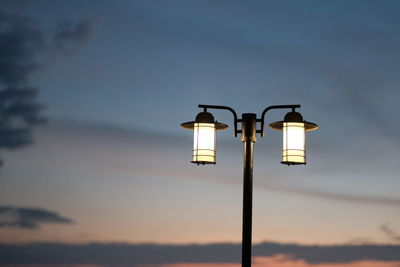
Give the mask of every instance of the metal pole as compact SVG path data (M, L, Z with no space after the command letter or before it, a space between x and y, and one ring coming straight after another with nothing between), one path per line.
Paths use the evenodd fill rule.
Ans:
M251 267L251 256L252 234L252 207L253 175L253 151L254 142L256 142L256 114L250 113L242 114L242 136L241 140L244 144L244 152L243 193L243 208L242 243L242 267Z

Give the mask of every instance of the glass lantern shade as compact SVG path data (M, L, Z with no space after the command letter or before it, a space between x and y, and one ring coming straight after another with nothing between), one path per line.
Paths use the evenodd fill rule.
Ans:
M284 164L291 165L306 164L305 139L305 128L303 122L284 122L282 130L283 132L283 138L282 163Z
M216 131L214 123L194 123L194 135L193 152L192 163L203 164L215 164L216 148L215 150L216 140Z
M204 111L197 114L195 121L186 122L181 124L182 127L194 131L193 148L192 160L191 162L199 165L212 164L216 164L216 131L228 129L228 125L215 121L211 113Z

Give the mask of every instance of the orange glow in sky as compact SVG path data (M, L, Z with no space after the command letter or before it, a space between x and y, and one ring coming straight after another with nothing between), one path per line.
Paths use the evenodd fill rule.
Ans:
M257 257L253 258L253 267L324 267L400 267L400 261L383 262L385 261L361 261L346 263L326 263L314 264L308 263L303 260L298 260L292 259L288 256L282 255L278 255L271 257ZM147 267L239 267L242 265L239 263L178 263L174 264L154 264L136 265L134 266ZM107 265L89 264L56 264L56 266L61 267L107 267ZM14 264L10 265L6 265L3 267L46 267L55 266L55 264Z
M346 263L328 263L314 264L308 263L303 260L298 260L290 259L290 257L283 255L278 255L271 257L257 257L253 258L253 262L252 266L257 267L271 266L276 267L400 267L400 262L394 262L372 261L362 261ZM180 263L178 264L171 264L156 266L159 267L240 267L242 264L222 263Z

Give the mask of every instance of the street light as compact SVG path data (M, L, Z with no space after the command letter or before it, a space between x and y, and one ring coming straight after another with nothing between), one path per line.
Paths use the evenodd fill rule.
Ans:
M283 121L274 122L270 124L271 129L283 130L283 143L282 164L291 165L295 165L306 164L305 136L305 132L315 130L319 127L316 124L304 121L302 115L294 110L301 105L282 105L270 106L264 109L258 120L255 113L246 113L242 114L242 119L238 119L235 111L231 108L226 106L206 105L197 105L205 110L197 115L195 121L188 122L180 124L183 128L194 130L194 145L193 150L192 163L201 164L216 164L215 155L216 151L215 147L216 143L216 130L223 130L229 127L225 124L215 121L211 113L207 112L207 109L222 109L230 111L234 118L234 129L233 131L235 138L239 132L241 135L241 140L244 144L244 161L243 174L244 178L243 187L243 207L242 250L242 267L251 267L252 208L253 152L253 146L256 141L256 135L257 133L264 137L264 122L266 113L272 109L292 109L292 111L286 114ZM238 123L241 123L241 130L238 130ZM257 129L258 122L262 125Z

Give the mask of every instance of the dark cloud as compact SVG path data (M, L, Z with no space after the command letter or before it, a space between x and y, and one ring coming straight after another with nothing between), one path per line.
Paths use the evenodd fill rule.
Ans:
M16 86L26 84L30 75L41 66L41 64L38 57L40 53L46 50L46 43L42 31L32 26L32 22L28 19L15 16L0 14L0 81L3 87L6 86Z
M82 22L75 25L60 27L54 35L52 41L49 41L49 37L31 20L23 17L8 15L0 13L0 149L14 149L22 147L32 143L32 131L35 126L45 123L45 120L41 113L43 106L36 101L38 90L30 85L30 79L32 75L43 67L46 55L55 50L59 52L66 52L75 49L89 38L93 23L89 21Z
M114 243L108 244L78 244L40 243L20 245L0 245L0 264L34 263L41 264L85 263L111 265L117 264L131 266L138 264L196 263L240 263L240 245L227 243L198 245L166 245L144 244L118 244ZM392 245L352 245L312 246L292 244L262 243L253 246L253 256L271 256L281 254L289 255L294 259L302 259L310 263L342 263L365 260L390 261L400 261L400 246Z
M74 222L70 219L62 216L55 212L46 210L41 208L15 207L13 206L0 206L0 228L4 228L9 227L18 228L39 229L41 223L60 223L69 224Z
M33 126L44 123L45 119L39 114L43 107L39 104L35 102L37 91L36 89L26 87L22 89L17 89L9 88L0 91L0 148L9 149L15 149L30 144L32 141L32 136L31 131Z
M400 242L400 234L397 233L390 228L387 224L383 224L380 228L382 232L388 236L391 240L395 241Z
M13 149L25 146L32 142L32 128L36 125L41 124L44 120L39 113L43 107L35 101L37 90L28 85L29 76L40 68L41 64L39 57L42 52L46 50L46 46L43 34L39 29L30 26L31 24L28 19L0 14L0 149Z

